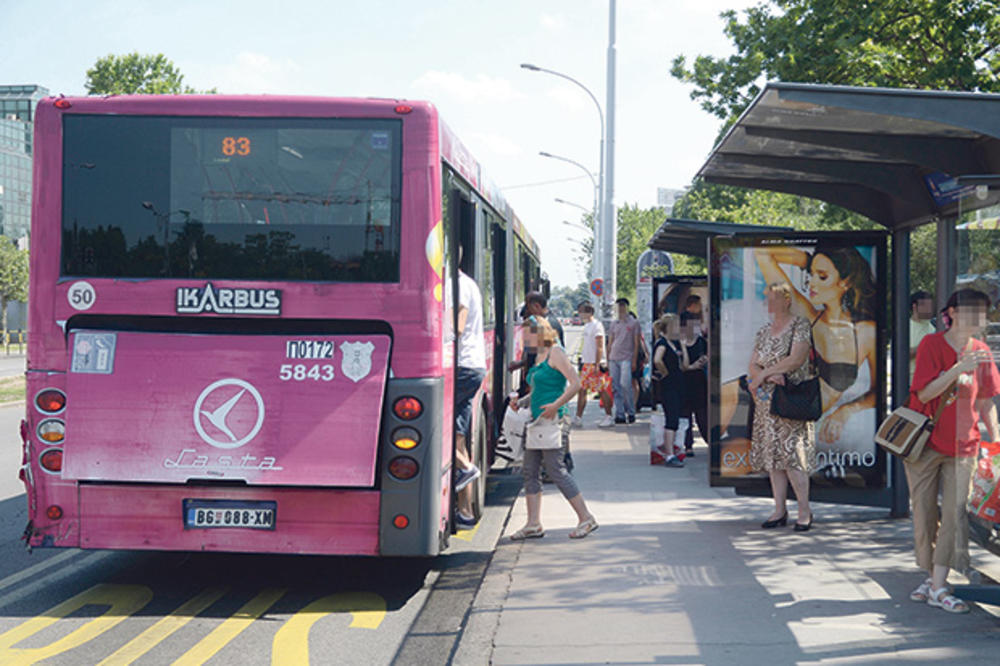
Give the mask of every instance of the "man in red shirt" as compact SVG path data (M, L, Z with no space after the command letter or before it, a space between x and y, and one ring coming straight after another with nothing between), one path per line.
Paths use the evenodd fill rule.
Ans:
M993 397L1000 394L1000 376L988 346L972 336L984 330L990 301L986 295L973 289L961 289L952 294L942 313L948 330L924 336L918 347L909 403L909 407L933 418L942 399L947 401L922 454L914 461L906 460L905 467L911 496L917 565L929 572L929 577L909 597L955 613L969 612L969 606L949 593L946 583L949 569L964 571L969 567L968 530L966 507L971 479L981 439L978 423L983 422L992 441L1000 441L1000 429ZM939 514L937 503L939 488L942 500Z

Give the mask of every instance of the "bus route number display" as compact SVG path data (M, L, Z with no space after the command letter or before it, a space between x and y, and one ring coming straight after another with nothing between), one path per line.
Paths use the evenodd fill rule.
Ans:
M231 136L224 136L221 142L221 150L222 154L228 157L237 156L247 156L251 154L251 141L248 137L242 136L237 137Z

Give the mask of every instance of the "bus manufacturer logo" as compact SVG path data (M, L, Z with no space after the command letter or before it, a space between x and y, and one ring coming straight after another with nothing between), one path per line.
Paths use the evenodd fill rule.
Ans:
M176 313L181 314L199 314L210 312L221 314L252 315L281 315L282 293L279 289L216 288L209 282L203 287L179 287L176 291Z
M227 378L212 383L201 392L195 404L193 417L195 428L201 438L207 443L218 448L229 449L237 448L247 443L259 433L265 416L264 404L260 394L254 386L243 380L235 378ZM245 432L246 412L249 408L247 394L249 394L256 410L256 418L249 432ZM230 416L238 407L243 417L230 420ZM207 424L213 434L205 429ZM233 428L237 428L241 432L234 432ZM208 408L203 408L207 402Z

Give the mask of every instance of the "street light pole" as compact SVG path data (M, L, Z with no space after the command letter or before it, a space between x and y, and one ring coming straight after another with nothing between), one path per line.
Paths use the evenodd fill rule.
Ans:
M587 167L582 164L571 159L549 153L541 150L538 155L549 158L569 163L579 168L585 172L590 179L594 188L593 215L596 222L599 212L599 185L593 174ZM598 255L597 246L597 241L599 237L597 225L595 221L594 237L595 245L593 256L595 259ZM592 277L600 277L596 262L592 259ZM556 200L562 203L567 203L571 205L577 205L557 199ZM599 304L599 300L592 295L592 299Z
M606 107L608 112L606 126L605 158L603 162L606 166L603 188L602 232L603 242L601 246L603 255L602 266L605 281L604 290L605 319L611 319L611 305L616 298L617 288L616 280L617 268L617 221L614 203L614 130L615 108L616 30L616 0L609 0L609 41L607 55L607 72Z
M523 63L520 67L530 71L543 72L567 80L580 88L590 97L598 111L600 123L600 142L597 204L595 208L594 225L594 248L592 278L602 278L606 273L606 268L603 264L605 252L603 248L603 239L606 234L604 228L608 223L605 217L606 206L605 175L605 123L604 112L595 95L581 82L565 74L528 63Z

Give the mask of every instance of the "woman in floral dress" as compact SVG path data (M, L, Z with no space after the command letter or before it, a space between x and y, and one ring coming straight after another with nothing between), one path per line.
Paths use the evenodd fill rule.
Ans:
M761 526L766 529L787 525L786 501L789 481L793 487L797 499L798 519L795 525L795 531L808 531L812 524L812 514L809 505L809 475L816 466L813 422L782 418L771 413L771 400L775 385L801 381L809 377L808 357L810 345L810 326L806 319L791 315L791 287L786 283L773 283L766 290L767 306L771 321L757 332L748 375L748 387L755 403L750 460L753 470L769 472L775 506L774 512Z

